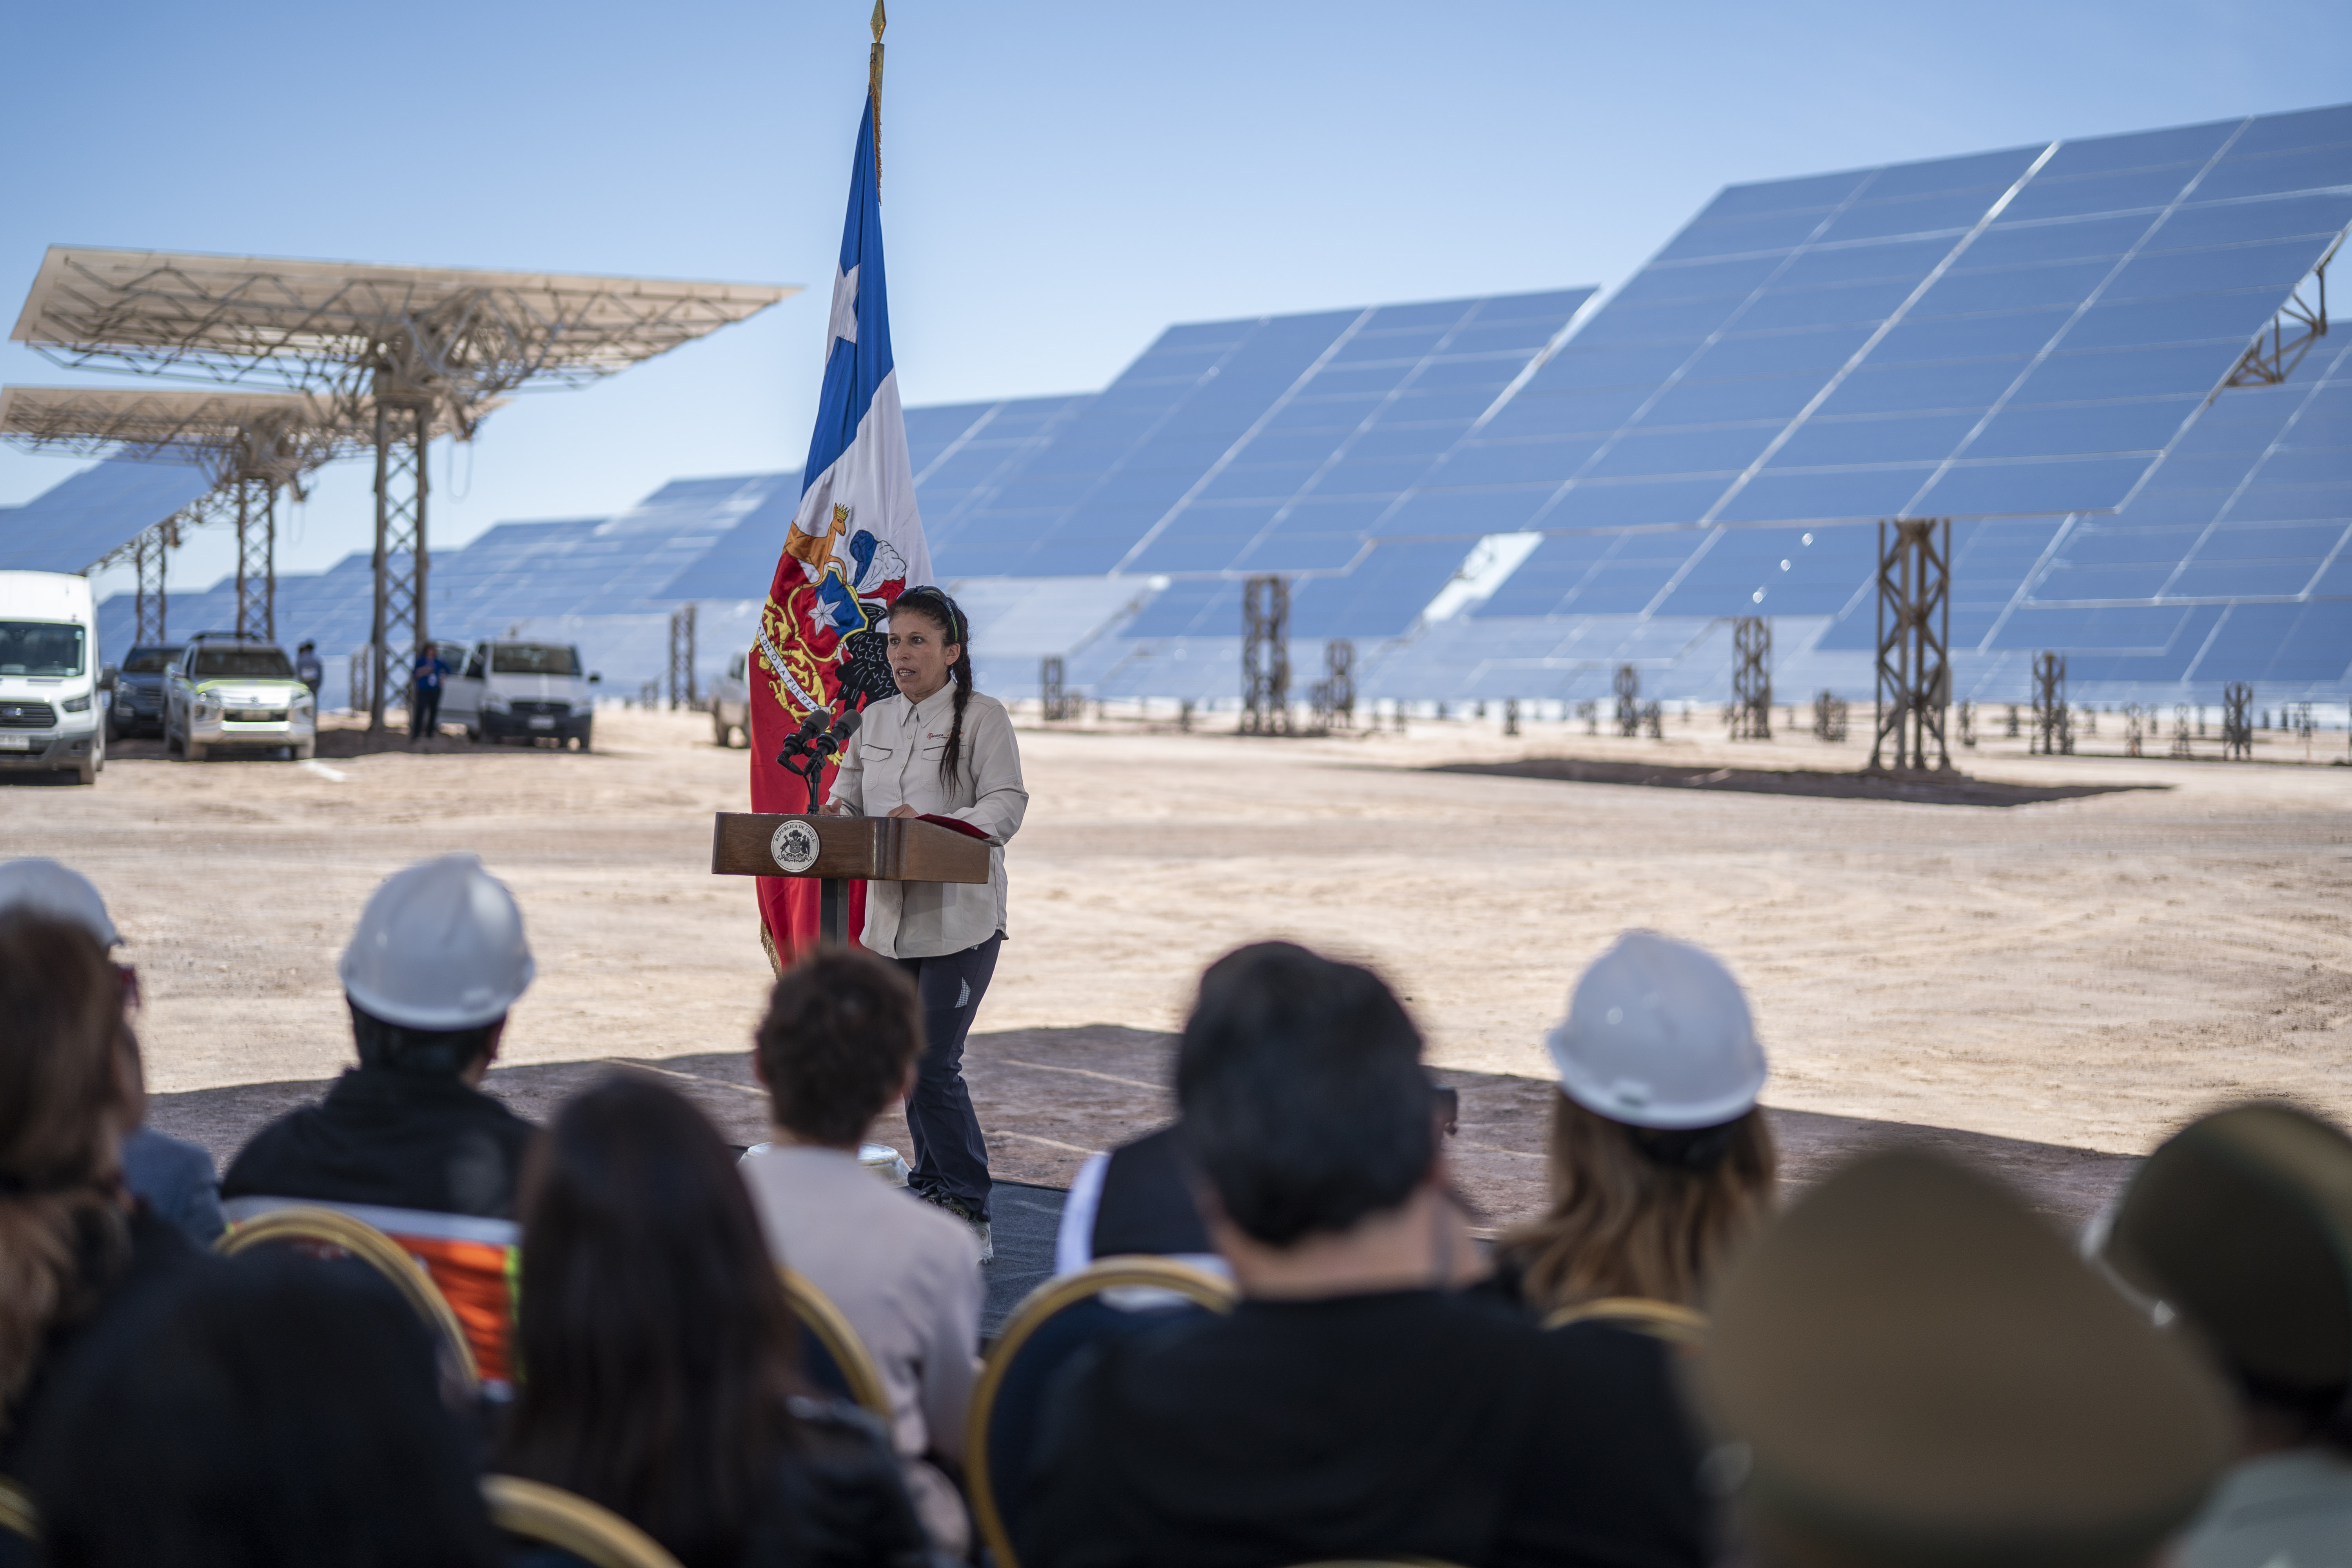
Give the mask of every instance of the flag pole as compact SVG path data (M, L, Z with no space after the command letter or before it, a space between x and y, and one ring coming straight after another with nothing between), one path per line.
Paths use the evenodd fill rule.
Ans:
M869 92L872 103L875 166L877 189L881 164L879 147L879 111L884 60L883 37L887 25L884 0L877 0L871 17L871 26L874 39L869 55Z

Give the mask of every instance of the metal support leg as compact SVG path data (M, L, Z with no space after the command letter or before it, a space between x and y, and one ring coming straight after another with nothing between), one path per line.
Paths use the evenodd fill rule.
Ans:
M2071 710L2066 695L2067 665L2063 656L2051 650L2036 655L2033 669L2035 685L2033 707L2034 732L2029 739L2029 753L2046 755L2072 754Z
M260 479L248 479L236 481L236 630L240 636L274 640L274 533L276 485Z
M376 407L376 518L370 731L382 732L392 680L396 674L405 692L408 672L429 635L426 610L429 564L425 539L427 484L425 467L430 412L425 406L395 409L380 401Z
M699 705L695 671L696 649L696 605L690 603L680 606L671 614L669 630L668 705L673 710Z
M1770 627L1765 618L1737 617L1734 624L1733 740L1768 740L1771 738Z
M1874 737L1869 769L1874 772L1950 768L1945 721L1951 685L1948 659L1950 526L1948 521L1900 520L1881 522L1877 597L1878 621Z
M1289 671L1286 642L1287 591L1286 580L1274 574L1247 578L1244 590L1244 662L1245 708L1242 726L1244 733L1288 735L1292 731L1289 709Z
M165 577L172 525L166 523L150 529L135 542L133 558L137 579L135 608L135 642L143 645L163 643L166 637L167 606Z
M275 520L278 488L275 483L265 486L262 530L262 592L261 595L262 636L273 643L276 639L274 606L275 592Z
M1616 697L1615 721L1618 733L1622 737L1633 738L1640 733L1643 710L1639 700L1640 682L1638 669L1633 664L1622 664L1613 676L1613 688Z

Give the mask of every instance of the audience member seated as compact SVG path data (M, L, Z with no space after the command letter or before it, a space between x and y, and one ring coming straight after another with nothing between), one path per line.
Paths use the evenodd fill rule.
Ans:
M383 882L368 901L340 966L361 1065L341 1074L320 1104L287 1114L261 1130L230 1164L222 1186L231 1221L292 1205L320 1204L342 1209L391 1235L425 1265L466 1329L485 1382L497 1388L509 1380L509 1284L517 1184L535 1128L478 1088L496 1057L509 1010L529 986L535 970L513 894L469 854L452 854L409 867Z
M198 1145L163 1134L144 1124L143 1080L136 1126L122 1141L121 1160L124 1184L159 1217L179 1227L199 1245L209 1246L224 1230L217 1174L210 1152ZM111 954L121 941L97 888L79 873L52 859L27 858L0 863L0 913L20 909L81 924ZM128 1010L139 1005L135 970L118 963Z
M1601 1298L1643 1298L1696 1309L1715 1268L1769 1210L1777 1162L1770 1131L1756 1103L1768 1072L1742 989L1727 967L1703 949L1645 931L1627 931L1584 972L1573 994L1569 1016L1547 1040L1560 1078L1552 1109L1549 1166L1551 1194L1547 1213L1506 1237L1500 1247L1499 1280L1540 1316Z
M1197 1176L1183 1146L1181 1121L1106 1152L1089 1155L1076 1173L1065 1202L1056 1232L1055 1263L1056 1276L1073 1273L1100 1258L1136 1254L1160 1255L1221 1274L1228 1272L1223 1258L1215 1253L1193 1194Z
M2171 1554L2176 1568L2343 1568L2352 1558L2352 1139L2298 1107L2256 1103L2206 1117L2167 1142L2138 1169L2105 1230L2098 1255L2128 1288L2184 1322L2221 1360L2238 1395L2238 1459Z
M40 1510L48 1562L58 1568L495 1568L502 1562L472 1468L473 1445L438 1395L434 1343L413 1312L377 1281L275 1248L209 1266L140 1319L117 1352L59 1389L59 1414L31 1457L26 1478Z
M1701 1405L1720 1441L1709 1468L1736 1499L1748 1562L1760 1568L2126 1568L2154 1562L2166 1537L2191 1515L2227 1458L2229 1409L2219 1382L2186 1343L2158 1330L2076 1257L2059 1235L1990 1179L1922 1152L1894 1152L1863 1158L1815 1187L1727 1267L1717 1288L1710 1336L1695 1371Z
M769 1091L777 1140L740 1164L772 1252L833 1300L876 1358L893 1404L893 1438L923 1521L939 1549L960 1558L969 1548L971 1523L957 1488L933 1461L961 1465L983 1293L978 1243L971 1228L942 1210L880 1180L859 1163L858 1148L869 1122L910 1090L922 1045L921 1015L913 987L898 966L860 950L820 949L781 973L756 1037L754 1069Z
M499 1468L579 1493L631 1520L690 1568L922 1564L929 1551L881 1424L852 1405L798 1394L795 1327L731 1152L699 1112L669 1089L626 1075L578 1094L561 1109L526 1177L518 1347L526 1373L509 1416Z
M138 1113L138 1071L124 1014L124 988L102 945L82 924L20 909L0 915L0 1474L15 1471L19 1455L55 1411L55 1387L76 1362L101 1358L122 1321L176 1278L210 1262L182 1233L122 1190L120 1140Z
M1277 942L1231 953L1208 970L1181 1041L1177 1089L1186 1139L1202 1178L1204 1218L1244 1298L1234 1313L1101 1342L1076 1360L1048 1418L1037 1472L1029 1479L1024 1568L1160 1563L1263 1568L1323 1559L1415 1556L1501 1568L1520 1564L1701 1564L1709 1537L1694 1477L1698 1458L1675 1419L1664 1348L1637 1335L1540 1332L1519 1316L1440 1289L1456 1279L1468 1240L1454 1204L1419 1035L1391 991L1371 973Z

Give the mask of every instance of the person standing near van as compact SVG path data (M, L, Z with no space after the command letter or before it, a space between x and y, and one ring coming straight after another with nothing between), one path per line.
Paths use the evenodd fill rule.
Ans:
M427 643L418 649L413 680L411 736L413 743L432 736L437 729L444 679L451 672L433 644Z
M296 678L307 686L315 700L323 682L323 666L317 654L314 642L307 639L299 644L295 662Z
M951 816L982 834L990 844L990 883L869 882L860 944L901 964L918 989L926 1042L906 1111L915 1158L908 1188L971 1226L986 1262L992 1255L987 1149L960 1067L967 1034L993 973L1005 929L1007 888L1003 847L1023 824L1027 797L1010 716L1001 702L974 691L967 619L950 595L933 585L906 590L890 606L887 653L898 694L870 704L838 770L825 810L837 816Z

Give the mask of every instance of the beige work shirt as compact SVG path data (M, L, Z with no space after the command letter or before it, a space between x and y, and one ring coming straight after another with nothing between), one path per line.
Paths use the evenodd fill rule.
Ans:
M890 1396L893 1446L906 1461L908 1488L933 1538L960 1557L970 1529L953 1485L920 1459L929 1452L963 1460L968 1409L979 1372L978 1340L984 1289L976 1239L969 1227L907 1191L887 1184L846 1152L777 1142L751 1153L740 1164L772 1256L813 1282L841 1311L874 1356Z
M868 705L839 767L828 798L866 816L887 816L903 803L919 814L952 816L982 829L991 842L989 884L869 881L861 943L877 954L908 958L941 956L974 947L1006 928L1007 889L1003 846L1021 826L1027 801L1012 721L1003 704L974 690L967 700L957 772L942 779L940 762L953 717L953 680L917 705L900 695Z

